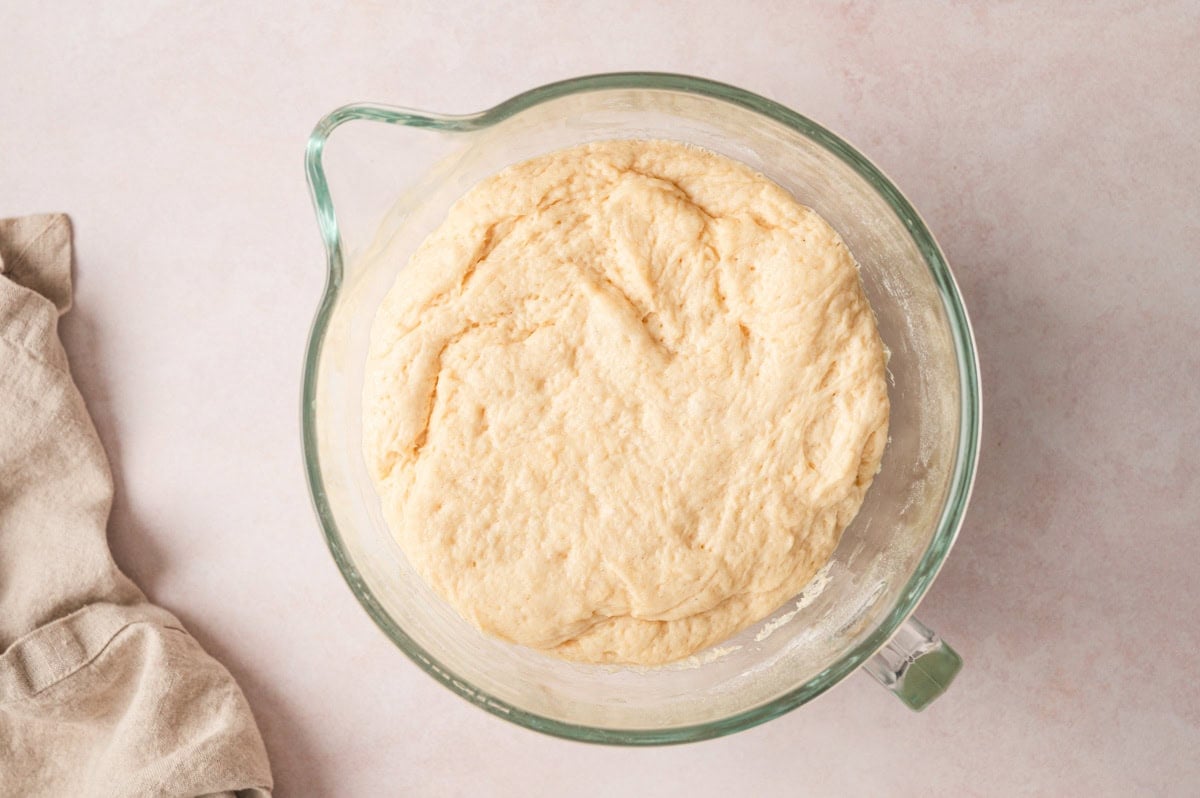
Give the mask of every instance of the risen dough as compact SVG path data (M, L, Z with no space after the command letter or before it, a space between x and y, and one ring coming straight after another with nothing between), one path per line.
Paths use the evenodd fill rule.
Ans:
M888 419L884 352L851 255L830 225L771 181L734 161L701 149L666 141L608 141L557 152L515 165L483 181L459 200L402 271L375 319L364 391L364 451L390 526L417 571L465 617L487 633L575 660L651 664L679 659L719 641L768 614L801 589L830 556L880 465Z

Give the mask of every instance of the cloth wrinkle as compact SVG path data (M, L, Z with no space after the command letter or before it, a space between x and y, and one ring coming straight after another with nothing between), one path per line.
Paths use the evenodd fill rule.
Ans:
M0 798L38 796L269 796L273 785L265 749L249 705L230 673L202 649L173 614L151 603L114 563L107 545L107 524L113 496L113 479L101 443L74 382L57 331L58 318L71 307L71 224L64 214L43 214L0 220Z

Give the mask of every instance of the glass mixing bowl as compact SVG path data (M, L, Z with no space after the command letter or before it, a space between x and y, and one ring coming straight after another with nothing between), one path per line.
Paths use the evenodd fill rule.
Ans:
M328 279L309 341L303 387L303 439L312 498L334 558L354 593L381 629L419 666L450 689L496 715L540 731L578 740L625 744L676 743L727 734L776 717L815 697L861 666L918 710L942 691L961 665L958 655L910 615L934 578L960 527L975 469L981 416L977 366L968 318L943 255L912 206L880 171L840 138L793 111L741 89L685 76L637 73L587 77L536 88L479 114L443 115L372 105L343 106L320 121L307 146L307 173L328 258ZM567 663L479 633L436 596L412 568L388 531L362 457L360 400L370 325L383 295L402 273L407 256L444 217L451 203L479 180L514 162L584 142L627 137L672 139L693 143L749 164L782 185L835 226L855 256L890 357L891 436L881 470L830 563L797 598L745 632L684 662L654 669Z

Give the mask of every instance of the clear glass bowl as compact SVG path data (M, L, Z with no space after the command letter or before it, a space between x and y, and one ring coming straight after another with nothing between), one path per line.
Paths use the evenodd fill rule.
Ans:
M943 255L912 206L880 171L840 138L793 111L743 90L686 76L634 73L586 77L534 89L480 114L444 115L371 105L344 106L321 120L308 143L307 172L328 257L328 279L309 341L303 387L303 438L312 497L334 558L354 593L377 624L420 667L452 690L494 714L539 731L579 740L624 744L677 743L728 734L778 716L810 700L861 666L918 709L943 690L962 662L937 636L909 617L934 578L960 527L975 469L980 419L977 365L968 319ZM696 144L749 164L790 190L836 227L856 257L890 357L891 437L880 472L830 564L797 599L730 641L681 663L652 669L574 664L481 635L438 598L415 573L389 533L361 455L360 398L370 325L382 296L402 272L403 260L444 217L451 203L482 178L516 161L588 141L627 137L675 139ZM403 259L379 257L385 246Z

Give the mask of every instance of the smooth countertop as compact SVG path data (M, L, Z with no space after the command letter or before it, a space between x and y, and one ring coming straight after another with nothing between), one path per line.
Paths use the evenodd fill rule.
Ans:
M468 795L1193 795L1200 787L1200 588L1200 455L1200 146L1200 5L1182 2L1067 4L899 4L877 13L870 4L783 3L399 4L362 1L319 8L288 4L6 4L0 18L0 216L55 210L70 212L76 229L76 306L61 324L73 369L111 457L119 491L109 534L116 559L154 599L174 611L242 683L265 735L280 796ZM921 211L952 262L976 328L985 390L983 452L973 503L956 547L919 613L961 652L967 665L949 693L924 714L912 714L862 673L787 717L730 738L664 750L623 750L563 742L509 725L460 700L419 671L368 620L334 568L308 503L299 440L299 380L305 337L323 282L323 256L301 170L304 141L317 118L342 103L369 99L449 112L475 111L537 84L581 74L633 68L694 73L746 87L801 111L846 136L887 172Z

